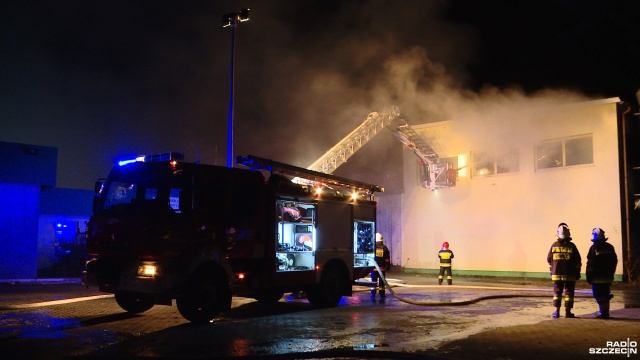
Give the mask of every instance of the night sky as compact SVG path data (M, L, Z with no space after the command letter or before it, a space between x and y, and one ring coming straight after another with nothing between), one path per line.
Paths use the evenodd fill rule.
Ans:
M527 106L614 97L636 104L640 82L640 1L543 0L529 1L299 0L193 1L29 1L0 2L0 141L58 147L58 187L92 189L94 180L105 175L118 157L168 151L184 151L187 160L225 165L229 92L231 30L222 26L222 15L249 7L251 20L237 26L235 40L234 155L252 154L306 167L363 121L369 113L396 104L410 124L475 117L497 117L494 103L516 112ZM380 140L376 145L401 147L400 143ZM384 164L387 151L381 150L375 160Z

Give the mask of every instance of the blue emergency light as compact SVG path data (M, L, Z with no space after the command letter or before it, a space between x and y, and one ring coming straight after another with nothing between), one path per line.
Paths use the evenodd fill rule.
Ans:
M123 166L131 163L140 162L144 162L145 156L143 155L139 156L135 157L137 158L118 161L118 165L121 166Z
M132 159L129 159L118 161L118 165L121 166L137 162L150 162L173 161L181 161L185 159L183 153L175 152L167 152L163 153L148 155L140 155Z

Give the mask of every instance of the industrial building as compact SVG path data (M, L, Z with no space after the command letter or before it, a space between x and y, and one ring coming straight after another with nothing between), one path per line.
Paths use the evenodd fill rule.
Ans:
M382 175L380 185L390 190L378 196L378 227L391 251L393 263L411 272L435 274L439 268L437 254L443 242L448 242L455 254L453 262L454 274L489 276L548 277L547 253L555 237L557 225L562 222L569 224L575 242L583 257L583 273L593 227L601 227L617 251L619 260L616 276L619 280L638 273L639 189L638 114L630 113L617 97L555 107L525 111L512 121L480 122L461 119L413 125L411 130L437 155L438 164L455 171L455 177L450 170L446 180L430 178L424 158L416 157L416 148L404 147L397 165L385 167L400 171ZM89 190L56 188L57 148L45 146L0 142L0 157L5 168L0 174L0 198L4 199L0 212L0 279L25 279L79 276L84 260L84 236L94 194ZM371 117L349 136L358 137L357 147L343 140L345 146L354 151L379 132L398 114L394 113L376 125ZM348 169L358 165L356 159L335 173L360 178ZM337 146L326 154L346 161L345 153L337 153ZM377 178L362 178L377 183ZM395 139L394 146L402 147Z
M593 228L601 227L618 253L617 279L623 277L623 265L631 266L625 257L634 240L634 217L638 217L633 195L626 135L630 129L625 129L619 109L619 99L611 98L528 112L510 122L479 125L456 120L412 126L415 130L439 155L441 163L450 163L457 171L456 185L433 190L425 189L421 160L406 148L403 155L403 190L399 202L402 216L392 229L392 244L393 262L415 272L435 273L439 266L437 254L443 242L448 242L455 255L453 262L454 274L497 276L549 277L549 268L546 259L551 244L555 241L558 224L563 222L569 225L573 240L582 254L584 271Z
M91 213L92 191L85 190L56 188L57 160L58 148L45 146L4 142L0 142L0 161L3 165L3 169L0 173L0 197L2 201L0 212L0 280L14 280L35 279L39 277L79 277L84 263L83 242L85 227Z

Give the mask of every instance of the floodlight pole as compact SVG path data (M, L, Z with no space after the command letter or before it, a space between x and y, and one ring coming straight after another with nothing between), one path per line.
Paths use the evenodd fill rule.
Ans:
M249 21L249 9L243 9L238 12L228 14L223 17L223 27L231 27L231 46L230 69L230 85L229 96L228 119L228 129L227 152L227 168L233 168L233 128L234 106L234 66L235 30L238 22Z
M231 47L230 70L230 87L229 94L228 117L228 129L227 152L227 167L229 168L233 167L233 128L234 106L234 46L235 30L236 26L235 21L231 26Z

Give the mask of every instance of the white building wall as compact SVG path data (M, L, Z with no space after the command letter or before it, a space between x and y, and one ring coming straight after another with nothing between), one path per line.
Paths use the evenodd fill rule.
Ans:
M375 196L378 203L377 210L377 227L376 231L382 234L384 239L383 242L389 248L391 265L397 265L402 263L401 254L402 256L402 230L400 221L401 215L401 196L398 194L383 193Z
M616 98L584 103L538 113L531 117L531 122L513 118L514 123L492 129L507 137L495 137L474 129L465 129L464 121L429 124L413 127L441 157L458 156L459 167L467 166L471 152L489 144L476 138L477 134L490 139L494 146L510 145L518 147L519 155L519 172L472 178L469 166L459 170L456 187L432 191L421 187L418 180L417 157L406 148L404 154L404 192L401 199L402 213L401 227L402 253L397 257L403 267L411 269L435 269L439 267L437 255L443 241L448 241L455 256L452 269L479 272L510 272L549 273L546 258L549 248L555 240L555 231L560 222L568 223L574 240L582 256L584 274L592 227L602 227L620 258L616 274L622 274L622 258L621 217ZM535 170L534 150L536 142L592 133L593 139L593 164L541 170Z

